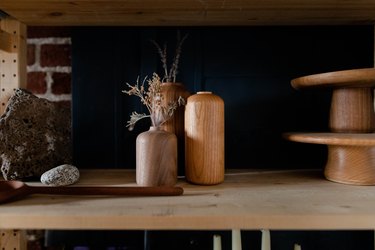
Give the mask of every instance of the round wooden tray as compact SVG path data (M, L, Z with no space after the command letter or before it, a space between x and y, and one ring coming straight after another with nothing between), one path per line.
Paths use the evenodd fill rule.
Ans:
M328 145L328 156L324 174L327 179L336 182L357 185L375 185L375 133L363 134L328 133L288 133L283 136L289 140L299 142L322 144Z
M375 146L375 133L360 134L348 133L350 134L344 133L287 133L283 135L287 140L306 143L322 144L329 145L356 146Z
M375 68L365 68L363 69L355 69L324 73L317 74L296 78L291 81L291 85L296 89L318 87L333 87L337 88L354 87L375 87Z

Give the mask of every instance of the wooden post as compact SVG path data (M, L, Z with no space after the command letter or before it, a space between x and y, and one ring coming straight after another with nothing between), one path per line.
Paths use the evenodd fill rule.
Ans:
M24 88L26 87L27 76L26 69L27 50L26 39L26 26L17 20L10 18L0 19L0 43L2 44L0 47L0 113L1 115L4 111L8 100L14 89L19 87Z
M0 19L0 113L1 115L4 111L8 100L14 89L20 87L25 88L27 79L26 68L27 51L26 40L26 26L15 19L10 18ZM10 249L27 250L26 232L22 230L0 230L0 249Z
M0 230L0 249L6 249L25 250L27 249L26 232L27 231L21 230Z

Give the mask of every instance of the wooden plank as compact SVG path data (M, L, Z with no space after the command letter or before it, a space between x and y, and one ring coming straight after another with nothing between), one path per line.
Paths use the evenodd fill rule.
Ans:
M8 52L16 52L16 50L13 46L13 44L17 43L17 36L10 34L7 32L0 30L0 50L2 50Z
M375 229L375 186L353 186L334 183L324 179L321 172L316 170L265 171L245 170L243 171L231 171L226 174L226 179L223 184L212 186L204 186L192 185L180 180L178 184L185 188L185 195L176 197L156 197L142 198L132 197L124 198L118 197L60 196L35 195L24 200L0 205L0 228L5 229L13 228L28 229L37 229L41 228L54 229L234 229L367 229ZM135 176L133 171L125 170L82 170L79 185L95 185L128 186L135 185ZM41 185L37 183L29 183L33 185Z
M22 250L26 250L27 248L26 232L23 230L0 230L0 249L4 249L5 250L9 249Z
M27 79L26 68L26 55L27 57L26 49L27 51L26 42L26 26L18 21L11 18L7 18L0 20L0 29L8 34L12 37L17 37L15 38L9 39L11 50L12 51L0 50L0 115L4 112L6 105L7 101L12 93L14 88L22 87L25 88Z
M43 0L1 0L0 9L28 25L115 25L138 26L193 25L197 26L206 25L282 25L305 24L352 24L375 23L375 2L371 0L356 1L352 0L347 1L335 0L313 0L309 1L287 0L269 0L265 1L245 0L226 0L222 1L208 0L199 0L195 1L185 0L176 1L170 0L161 0L156 2L152 0L139 1L135 0L126 1L122 0L100 1L72 0L51 1Z

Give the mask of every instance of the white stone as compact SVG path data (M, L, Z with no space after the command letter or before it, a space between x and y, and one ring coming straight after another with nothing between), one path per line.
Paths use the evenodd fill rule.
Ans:
M44 184L52 186L64 186L73 184L78 181L80 176L78 168L72 165L66 164L64 164L49 170L41 175L41 182Z

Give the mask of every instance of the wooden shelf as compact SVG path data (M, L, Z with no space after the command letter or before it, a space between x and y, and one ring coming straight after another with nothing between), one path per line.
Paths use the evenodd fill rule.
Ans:
M20 21L28 25L46 25L50 26L71 25L81 25L150 26L177 26L234 25L299 25L303 24L314 25L326 24L330 25L343 24L372 24L375 20L375 2L371 0L358 1L354 0L345 1L339 0L312 0L308 1L290 0L272 0L262 1L248 0L244 1L240 0L215 1L211 0L205 1L198 1L182 0L178 1L168 0L155 1L151 0L141 1L127 1L123 0L111 1L102 0L98 1L72 0L51 1L41 0L1 0L0 9Z
M35 229L39 228L50 229L231 229L235 228L248 229L371 229L375 228L375 187L365 186L351 186L330 182L324 179L320 170L260 171L239 170L227 172L225 183L214 186L200 186L188 184L183 181L178 182L185 190L185 195L177 197L162 197L140 198L52 196L40 195L35 195L24 200L0 205L0 229ZM126 170L87 170L82 172L82 177L79 185L135 185L134 171Z

